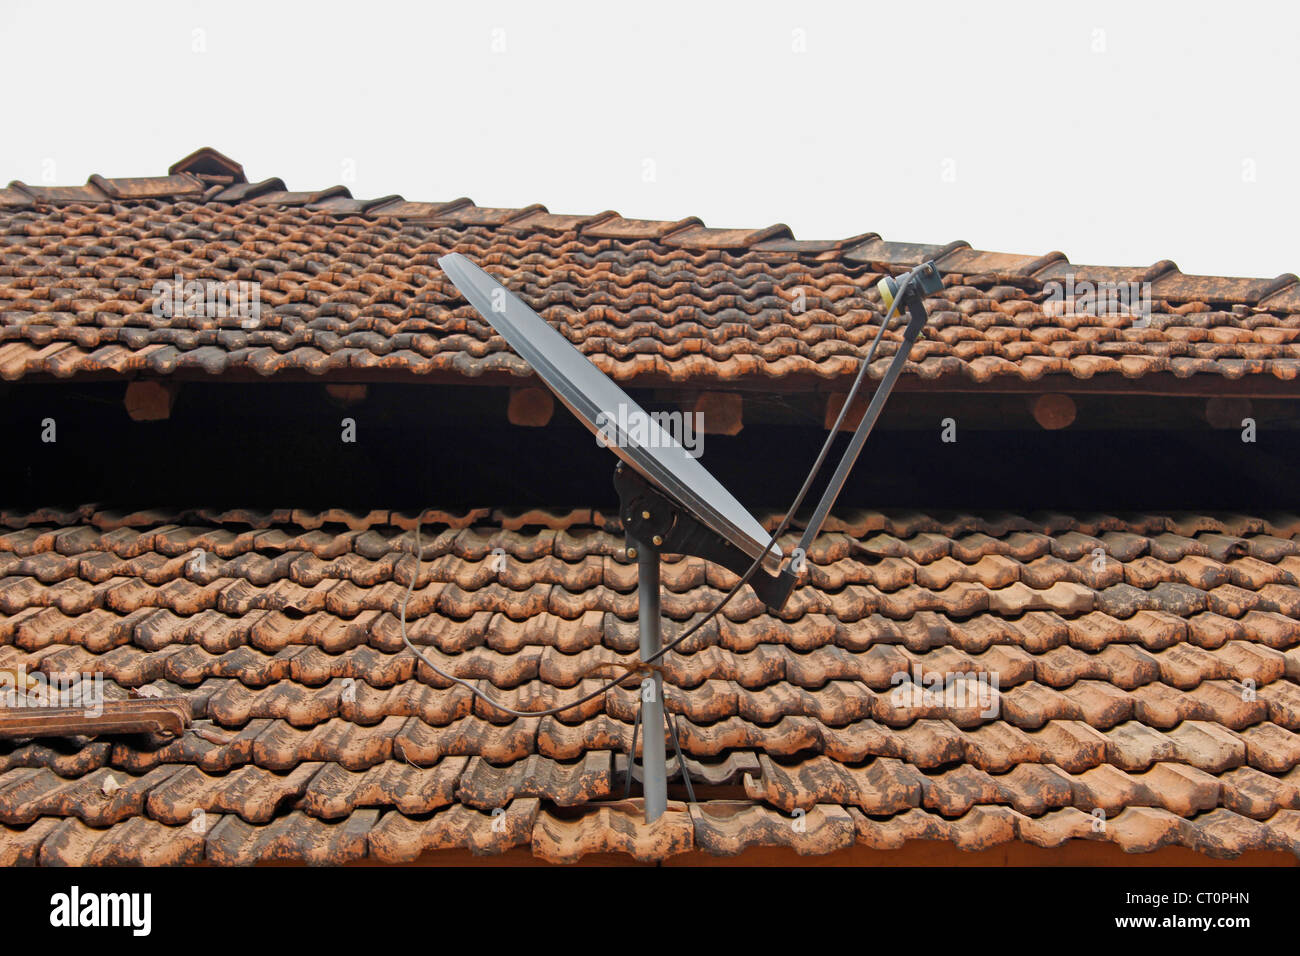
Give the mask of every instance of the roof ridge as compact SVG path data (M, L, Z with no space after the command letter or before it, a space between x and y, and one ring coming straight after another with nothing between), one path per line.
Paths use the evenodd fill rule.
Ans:
M241 164L211 147L201 147L170 166L166 176L123 178L93 174L83 186L35 186L16 180L0 192L0 210L80 203L159 201L241 203L302 208L327 215L380 217L433 226L487 227L519 232L579 233L589 237L628 241L651 240L692 252L756 251L820 262L841 259L885 272L903 272L932 258L945 273L979 277L992 283L1039 287L1063 279L1100 284L1151 283L1151 296L1174 305L1201 302L1256 308L1271 307L1291 311L1300 306L1300 277L1290 272L1273 278L1188 275L1169 259L1142 267L1073 264L1060 250L1037 255L978 250L963 240L940 244L887 241L874 232L839 240L799 240L783 222L760 228L712 228L695 216L672 221L627 218L611 209L594 215L552 214L540 203L521 208L481 207L466 197L448 201L410 201L399 195L357 200L344 184L310 191L291 191L279 177L249 183Z

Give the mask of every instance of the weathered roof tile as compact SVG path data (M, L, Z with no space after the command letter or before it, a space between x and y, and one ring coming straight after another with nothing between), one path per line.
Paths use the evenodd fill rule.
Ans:
M935 257L948 278L931 300L932 334L917 344L905 373L920 382L1029 383L1047 389L1102 375L1120 387L1139 377L1292 380L1300 373L1299 283L1293 274L1266 279L1184 275L1170 262L1135 268L1072 266L1060 252L1018 255L973 249L963 242L932 244L887 241L872 233L830 241L795 240L787 227L712 228L692 217L675 221L632 220L611 211L590 216L551 214L544 206L482 207L465 198L424 203L393 196L357 200L344 186L291 191L280 178L249 184L239 163L205 148L174 164L165 177L92 178L84 187L12 185L0 194L1 224L16 262L0 278L0 378L31 376L227 373L419 376L421 381L521 377L531 372L460 298L435 265L439 255L455 250L473 256L552 321L563 324L579 348L616 379L691 382L787 379L835 381L857 372L858 348L873 335L882 311L875 279ZM199 259L205 281L247 281L251 273L260 284L262 311L255 327L197 329L191 317L155 317L153 295L139 296L139 284L171 279ZM1094 296L1093 283L1123 284L1126 298ZM228 236L237 234L248 253L231 255ZM1090 289L1064 300L1059 287ZM643 321L648 308L671 320ZM86 243L89 231L116 242Z
M0 515L0 600L7 601L0 668L99 670L117 691L150 685L188 698L197 722L170 744L13 742L0 753L0 852L16 860L209 862L403 860L450 846L495 853L517 845L556 862L615 851L654 861L696 848L729 855L760 844L815 854L929 837L976 849L1014 838L1049 846L1082 836L1139 850L1172 843L1219 855L1295 845L1290 831L1268 822L1296 809L1290 774L1300 765L1300 698L1291 661L1300 639L1290 608L1293 527L1236 516L1148 516L1139 520L902 515L844 516L813 555L810 582L779 619L750 601L724 609L714 644L666 659L667 696L694 779L724 792L674 816L666 832L644 830L634 805L615 806L635 714L635 690L617 689L559 718L518 719L471 699L404 653L394 611L414 567L387 513L120 513L79 510ZM434 516L449 532L432 536L410 613L412 634L444 666L525 710L600 686L597 668L636 653L635 609L617 538L581 509L558 514ZM725 584L699 561L667 567L665 607L684 617L706 608ZM1129 584L1033 575L1090 557L1099 542ZM1205 611L1198 585L1247 591L1265 610L1240 597ZM856 548L908 569L901 578L847 556ZM1160 541L1168 556L1151 555L1146 534L1176 526L1186 537ZM139 829L139 846L130 852L110 848L123 826ZM510 558L508 575L481 573L497 546ZM180 833L198 813L214 824L201 841ZM215 556L203 572L188 559L198 541ZM1098 807L1109 818L1102 832L1091 830ZM491 814L505 807L505 836Z

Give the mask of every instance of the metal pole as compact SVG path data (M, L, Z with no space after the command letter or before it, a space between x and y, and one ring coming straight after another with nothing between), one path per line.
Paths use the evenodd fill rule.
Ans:
M644 728L642 756L645 821L652 824L666 811L666 750L662 676L657 670L644 679L640 689L643 712L642 724ZM660 559L658 553L640 542L634 542L637 551L638 569L638 614L640 654L643 661L658 652L661 646L660 586Z

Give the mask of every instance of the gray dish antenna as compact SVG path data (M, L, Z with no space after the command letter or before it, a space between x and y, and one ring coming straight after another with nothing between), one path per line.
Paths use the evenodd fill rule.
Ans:
M441 256L438 263L461 294L528 364L563 404L619 456L614 478L629 555L638 561L638 614L641 660L648 663L663 655L660 608L660 553L694 555L720 564L741 577L767 606L777 611L785 604L802 571L802 563L870 433L927 318L922 296L942 288L941 274L933 262L924 263L900 278L886 277L879 286L890 316L895 308L907 308L910 316L898 348L789 561L758 521L678 441L565 338L508 289L462 254ZM629 787L637 733L643 723L646 729L642 771L646 822L654 822L666 809L666 741L651 729L665 727L676 748L678 736L671 716L664 716L662 675L657 668L643 681L629 764ZM795 502L798 506L824 460L832 434ZM883 325L849 395L855 396L884 329ZM692 800L690 782L678 747L678 764Z

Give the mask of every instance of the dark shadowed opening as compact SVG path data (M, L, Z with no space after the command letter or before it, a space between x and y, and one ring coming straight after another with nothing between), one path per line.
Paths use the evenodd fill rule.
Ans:
M95 503L120 507L140 506L417 508L613 506L612 456L559 405L547 427L516 427L507 422L508 391L502 388L371 384L363 400L344 407L316 383L182 384L168 420L136 423L125 412L122 383L70 383L10 385L0 401L0 437L11 453L0 464L0 500L9 508ZM1026 417L1024 396L927 394L897 391L841 497L840 507L997 510L1282 509L1294 504L1293 478L1300 463L1296 401L1256 402L1256 441L1243 442L1241 428L1213 429L1204 418L1205 398L1126 397L1081 399L1076 423L1059 431L1045 430ZM753 511L786 507L825 437L822 399L811 395L746 397L744 427L737 436L705 435L703 463ZM633 393L648 409L674 409L651 392ZM342 441L344 418L355 420L356 442ZM954 419L956 442L942 441L942 421ZM44 420L54 419L56 442L42 442Z

